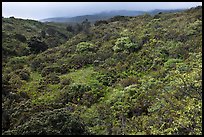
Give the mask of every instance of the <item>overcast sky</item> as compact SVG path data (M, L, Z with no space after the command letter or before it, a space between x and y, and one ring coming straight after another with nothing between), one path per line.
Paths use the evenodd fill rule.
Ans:
M74 16L91 14L105 11L120 10L140 10L144 11L156 9L170 9L187 8L196 7L194 6L202 5L202 2L2 2L2 14L4 17L8 17L13 16L17 18L29 19L33 19L37 20L46 18L55 17L70 17Z

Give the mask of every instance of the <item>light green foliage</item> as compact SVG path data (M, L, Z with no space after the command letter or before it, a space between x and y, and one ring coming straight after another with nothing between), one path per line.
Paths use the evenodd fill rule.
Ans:
M87 67L89 68L80 69L74 72L71 72L67 74L59 76L61 77L61 79L69 78L74 81L72 82L74 83L82 83L86 84L97 83L99 82L95 79L94 80L95 76L93 75L96 75L96 72L95 72L93 67Z
M94 44L86 42L79 42L81 43L77 44L76 49L76 51L80 53L81 52L90 51L94 51L96 47Z
M197 32L201 30L202 26L202 21L201 20L197 20L194 22L189 24L188 28L187 35L195 35Z
M41 79L42 79L41 75L39 73L33 72L35 73L31 73L30 77L30 81L22 85L22 86L19 90L19 92L26 92L30 98L34 98L40 95L37 93L37 88Z
M178 59L169 59L168 61L164 63L164 67L167 68L173 68L177 65L175 64L183 61L179 59Z
M133 31L126 29L125 29L120 33L121 37L128 37L133 35Z
M114 45L113 49L115 52L126 51L133 51L137 49L138 49L138 45L135 43L133 43L129 37L121 37L120 39L119 37L115 43L115 47Z

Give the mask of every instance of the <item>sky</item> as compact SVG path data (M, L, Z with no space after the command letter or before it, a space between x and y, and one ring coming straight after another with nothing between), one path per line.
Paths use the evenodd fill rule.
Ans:
M145 11L157 9L185 9L193 7L200 5L202 5L202 2L2 2L2 16L5 17L9 17L13 16L17 18L30 19L38 20L47 18L56 17L70 17L98 13L106 11L121 10L130 10Z

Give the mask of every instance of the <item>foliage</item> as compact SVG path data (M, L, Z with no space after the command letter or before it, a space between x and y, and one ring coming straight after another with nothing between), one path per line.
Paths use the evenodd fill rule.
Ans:
M7 135L18 135L22 134L29 135L37 134L42 135L76 135L80 134L109 135L202 135L202 5L191 9L173 13L162 13L152 16L147 14L133 17L117 16L105 21L99 21L92 25L87 19L82 23L69 25L65 23L43 23L36 21L11 18L2 18L2 130L2 134Z
M76 51L80 53L80 52L91 51L95 51L96 46L91 43L86 42L82 42L78 44L77 43Z
M29 46L32 53L37 53L45 51L48 47L44 42L42 42L35 37L34 37L30 39L28 43L28 48Z
M132 43L129 37L121 37L120 39L119 37L115 43L115 47L114 45L113 50L116 52L125 51L125 50L130 52L131 51L135 51L139 49L139 47L136 43Z
M48 111L39 113L39 114L32 117L31 118L28 122L24 123L24 124L17 127L13 130L5 132L4 134L7 135L76 135L89 134L86 130L84 125L78 118L73 116L74 115L70 115L66 109L57 109L53 111Z
M42 79L44 84L56 84L60 83L60 79L57 75L52 73L53 74L48 75Z
M102 24L107 24L109 23L105 20L100 20L98 21L97 21L93 24L96 26L98 26Z

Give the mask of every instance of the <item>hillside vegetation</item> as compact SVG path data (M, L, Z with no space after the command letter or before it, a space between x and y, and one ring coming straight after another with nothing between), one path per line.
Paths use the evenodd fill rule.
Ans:
M82 23L75 26L66 26L65 24L53 23L41 23L36 21L10 18L2 18L2 135L98 135L202 135L202 6L175 13L161 13L154 15L147 14L134 17L118 16L112 18L106 21L99 21L91 26L87 20Z
M102 20L106 20L111 18L115 16L136 16L141 15L147 13L151 15L154 15L159 13L160 12L164 12L162 13L169 12L176 12L184 10L185 9L178 9L166 10L156 9L154 10L146 11L142 11L126 10L118 10L103 12L98 13L90 15L85 15L70 17L62 17L48 18L40 20L40 21L45 22L53 22L70 23L80 23L84 21L86 19L88 19L91 23L95 23L97 21Z

